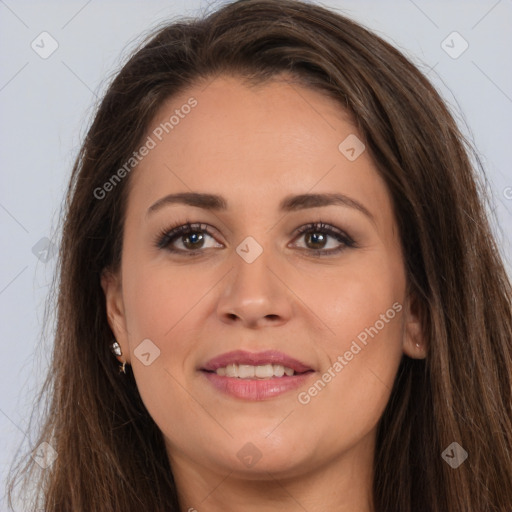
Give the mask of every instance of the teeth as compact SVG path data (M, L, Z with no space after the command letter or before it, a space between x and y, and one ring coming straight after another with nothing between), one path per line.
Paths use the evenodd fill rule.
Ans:
M283 365L273 365L274 376L278 377L282 377L284 375L285 371L285 369ZM292 373L293 375L293 371L292 369Z
M294 370L286 367L284 367L284 373L288 376L292 376L294 374Z
M274 372L273 365L271 364L266 364L268 365L259 366L255 367L255 376L259 378L270 378L274 376Z
M257 369L253 366L249 365L239 365L238 370L238 377L241 378L253 378L255 375L255 371Z
M231 364L226 367L226 376L229 377L238 377L238 365L232 364Z
M254 366L253 365L237 364L230 364L225 367L218 368L215 373L220 376L234 377L244 379L268 379L274 377L293 376L295 372L293 369L277 364L270 364Z

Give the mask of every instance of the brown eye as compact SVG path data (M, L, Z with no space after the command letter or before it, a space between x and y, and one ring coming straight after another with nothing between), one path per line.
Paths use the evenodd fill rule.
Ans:
M347 248L355 247L355 241L344 232L333 226L320 222L307 225L302 227L297 230L300 235L295 239L304 238L306 248L298 248L310 251L315 255L327 255L337 253ZM326 248L326 246L334 244L334 247Z
M215 243L215 239L207 224L194 224L188 223L163 231L155 243L158 248L167 250L173 253L184 254L191 256L201 254L204 250L215 247L225 247L218 243L205 247L209 238ZM340 229L320 222L306 225L297 230L298 234L297 239L304 238L305 246L301 247L295 243L293 246L308 252L314 256L333 255L347 248L356 246L354 240Z
M327 242L329 236L317 231L315 232L310 232L305 234L306 245L307 244L309 248L314 249L323 249Z
M209 227L204 224L192 224L188 223L169 230L164 231L160 236L157 242L159 248L168 250L177 253L189 253L193 254L204 249L205 244L210 237L213 241L216 241L209 231ZM216 246L222 248L222 243Z
M200 232L195 231L188 234L182 235L181 238L183 245L188 249L196 249L201 248L204 243L204 235Z

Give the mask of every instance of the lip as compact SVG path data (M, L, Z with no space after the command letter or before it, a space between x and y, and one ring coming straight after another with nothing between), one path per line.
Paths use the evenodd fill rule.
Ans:
M279 396L285 393L297 389L316 372L311 367L283 353L271 350L255 353L237 350L216 357L208 361L200 370L205 379L217 390L232 397L250 401L260 401ZM267 379L243 379L217 375L215 370L230 364L246 364L255 366L269 364L279 364L293 369L297 374L291 376L275 377Z
M241 350L235 350L215 357L207 362L201 369L207 371L214 372L219 368L227 366L229 364L245 364L255 366L269 364L279 364L291 368L297 373L302 373L314 370L300 361L285 354L278 351L270 350L254 353Z

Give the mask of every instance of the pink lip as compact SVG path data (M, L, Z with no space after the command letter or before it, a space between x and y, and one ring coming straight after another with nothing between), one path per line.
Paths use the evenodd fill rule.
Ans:
M313 369L297 360L277 351L271 350L256 353L252 353L241 350L236 350L218 356L208 361L201 369L203 370L215 372L218 368L225 367L230 364L245 364L252 365L279 364L291 368L297 373L304 373Z
M202 374L217 390L236 398L254 401L259 401L274 397L298 388L314 373L313 369L297 360L277 351L267 351L256 353L251 353L241 350L237 350L216 357L207 362L201 369ZM215 370L230 364L247 364L252 365L279 364L293 369L297 373L290 377L286 376L267 379L243 379L217 375Z
M276 377L264 380L250 379L243 379L221 376L203 371L202 373L209 382L218 390L233 397L253 401L260 401L277 396L298 388L314 373L312 372L291 376Z

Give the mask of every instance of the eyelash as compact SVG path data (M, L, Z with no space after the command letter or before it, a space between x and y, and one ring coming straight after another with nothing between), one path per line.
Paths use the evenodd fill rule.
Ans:
M199 255L202 249L194 250L185 250L172 248L171 244L179 238L192 233L201 232L206 233L213 238L214 236L207 224L197 223L192 223L187 220L185 224L172 226L161 231L157 236L155 242L155 246L160 249L165 249L172 253L190 256L194 256ZM343 245L335 249L322 249L318 250L312 249L301 249L313 253L314 256L325 256L336 254L348 248L353 248L357 247L356 243L352 238L342 231L322 221L310 223L300 227L296 231L294 240L302 235L306 233L316 233L320 232L334 238Z

